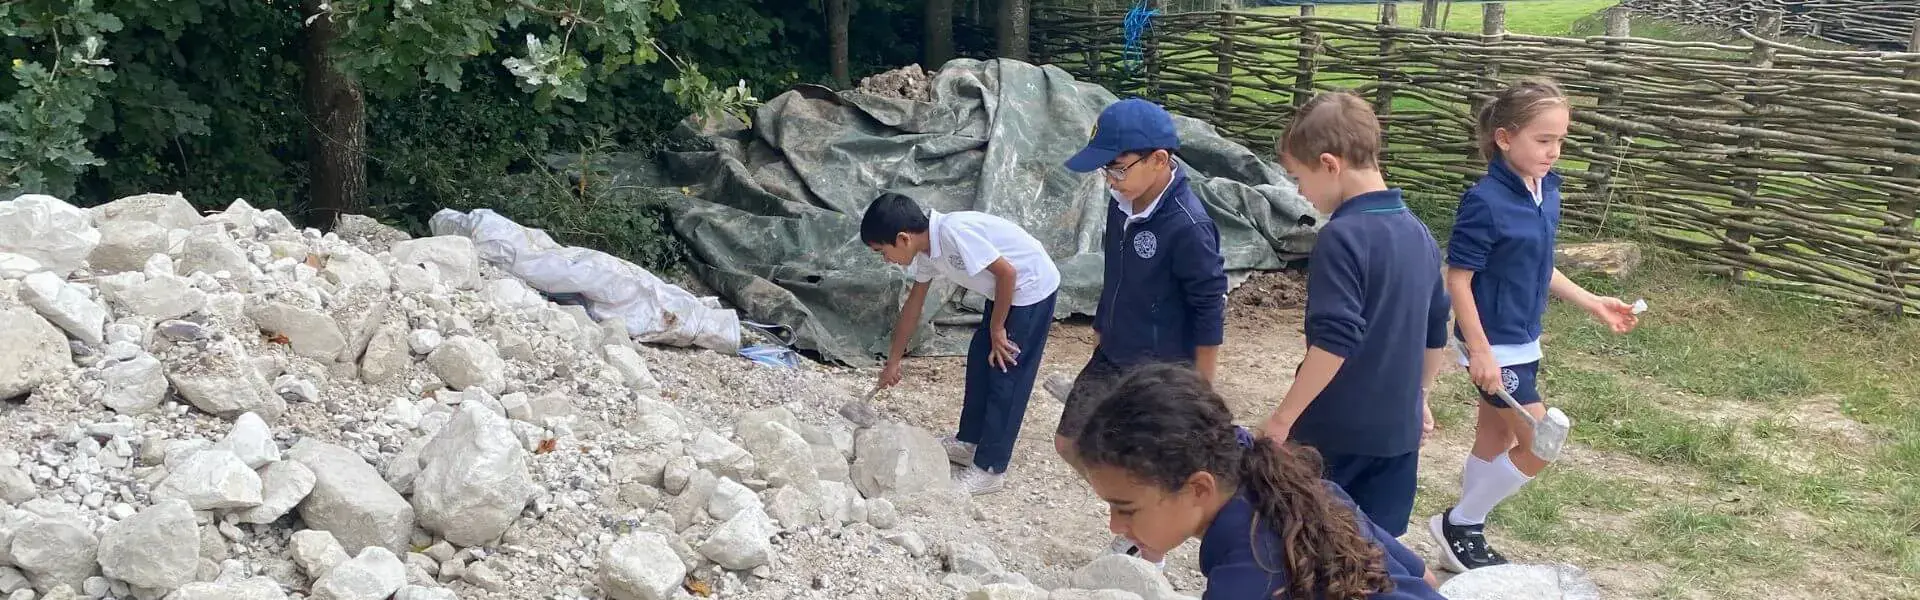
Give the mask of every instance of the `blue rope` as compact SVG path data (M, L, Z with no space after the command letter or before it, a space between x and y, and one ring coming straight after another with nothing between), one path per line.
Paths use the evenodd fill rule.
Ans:
M1147 7L1147 0L1136 0L1123 21L1125 35L1122 59L1122 65L1128 75L1135 73L1144 60L1144 50L1141 41L1144 35L1151 25L1151 19L1161 13L1156 10L1152 10Z

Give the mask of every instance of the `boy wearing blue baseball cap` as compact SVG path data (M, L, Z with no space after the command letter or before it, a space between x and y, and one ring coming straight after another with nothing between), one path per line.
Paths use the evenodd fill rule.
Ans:
M1095 321L1097 347L1063 399L1065 405L1055 438L1057 452L1078 471L1082 470L1073 442L1095 407L1128 368L1153 363L1186 363L1207 380L1213 381L1218 347L1222 344L1225 297L1228 287L1217 228L1172 156L1181 145L1171 115L1159 106L1142 99L1126 99L1106 107L1097 119L1089 144L1064 164L1069 170L1081 173L1100 171L1111 193L1103 245L1105 262L1103 286ZM1123 537L1115 540L1115 551L1138 554L1138 547ZM1163 556L1141 556L1149 561L1162 562Z

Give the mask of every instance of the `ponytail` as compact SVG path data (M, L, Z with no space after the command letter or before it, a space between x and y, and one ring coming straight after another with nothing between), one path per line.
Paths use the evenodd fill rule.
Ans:
M1277 596L1296 599L1361 600L1371 594L1390 592L1394 586L1386 571L1385 554L1362 529L1354 509L1338 499L1322 476L1322 460L1315 450L1256 437L1232 424L1232 413L1211 386L1189 368L1170 365L1150 365L1136 369L1119 382L1089 418L1076 440L1076 450L1088 466L1120 467L1141 481L1152 483L1169 492L1178 492L1195 472L1213 473L1224 489L1243 491L1252 501L1255 517L1251 531L1262 570L1286 574L1290 585ZM1258 549L1261 526L1278 532L1283 548ZM1284 555L1284 565L1267 565L1263 559Z
M1296 445L1279 443L1265 437L1257 439L1242 455L1240 463L1240 486L1251 499L1255 510L1255 540L1258 527L1267 526L1279 533L1286 565L1260 565L1270 572L1284 572L1289 583L1284 596L1297 599L1360 600L1372 594L1390 592L1394 587L1385 567L1385 553L1361 530L1354 510L1336 499L1321 476L1323 463L1315 450Z

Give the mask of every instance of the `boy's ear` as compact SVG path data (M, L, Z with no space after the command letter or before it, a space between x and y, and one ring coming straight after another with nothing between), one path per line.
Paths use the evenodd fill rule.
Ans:
M911 247L912 235L906 232L901 232L895 235L894 245L898 247Z
M1328 171L1334 173L1339 173L1344 167L1343 161L1338 157L1330 153L1323 153L1317 156L1317 169Z

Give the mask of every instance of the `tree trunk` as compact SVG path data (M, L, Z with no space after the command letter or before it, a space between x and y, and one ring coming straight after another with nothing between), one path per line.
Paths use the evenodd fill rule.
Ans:
M850 0L826 0L826 13L831 47L830 60L833 82L836 89L846 89L851 88L849 58L849 40Z
M357 83L333 67L331 49L341 33L338 25L321 16L304 28L304 51L302 57L303 84L302 95L308 125L309 169L309 205L300 220L308 226L330 229L341 215L364 213L366 186L365 161L366 141L364 96ZM318 14L321 0L303 0L305 15Z
M938 71L941 66L954 57L954 32L953 28L954 14L954 0L924 0L924 19L925 23L924 42L925 53L923 67L929 71Z
M1030 0L999 0L999 9L997 35L999 57L1024 61L1029 60L1029 32Z

